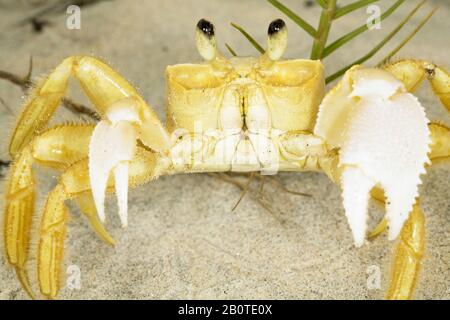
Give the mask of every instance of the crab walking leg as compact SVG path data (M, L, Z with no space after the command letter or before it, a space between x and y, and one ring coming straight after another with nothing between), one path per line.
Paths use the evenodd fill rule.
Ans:
M50 192L45 205L43 213L39 232L40 236L38 250L38 276L40 289L42 294L49 298L55 298L59 292L60 284L60 270L64 247L64 241L66 234L66 222L68 218L68 211L63 202L69 198L62 185L57 185L54 190Z
M432 143L431 144L431 150L429 156L433 162L437 160L446 159L450 158L450 129L444 125L435 123L431 123L429 126L431 134Z
M15 158L12 165L10 179L6 192L6 200L4 226L4 240L6 256L9 264L15 267L17 275L23 287L30 297L34 297L25 269L25 265L28 258L30 232L35 202L35 180L32 169L33 159L32 150L31 146L26 146Z
M404 300L412 298L419 274L421 264L423 259L425 244L425 217L420 205L420 201L417 201L409 215L409 217L402 229L393 254L393 259L391 269L391 278L389 284L389 288L386 294L386 299L391 300ZM368 238L375 238L387 229L387 221L385 217L375 228L370 234ZM382 190L378 188L374 188L371 194L373 198L384 204L385 198ZM433 130L432 132L432 139L434 140ZM433 146L430 153L433 154Z
M115 241L106 230L104 226L101 222L98 217L97 212L93 198L91 192L87 192L78 196L76 199L76 202L82 212L88 219L91 226L96 233L99 237L101 239L105 242L111 245L115 245Z
M35 190L35 184L32 167L33 163L58 169L66 168L75 162L86 157L88 152L88 143L94 127L90 125L68 125L54 127L44 132L37 137L14 158L8 186L5 193L6 197L4 235L6 254L9 263L15 267L20 281L30 296L33 296L25 269L25 264L28 258L29 244L29 237L34 210ZM91 215L87 215L94 229L103 239L107 240L107 233L101 225L96 224Z
M410 213L408 219L404 225L400 234L394 253L391 269L391 277L388 290L386 294L386 299L393 300L400 300L411 299L416 285L424 253L425 243L425 216L417 201ZM369 238L376 237L384 231L387 227L387 222L384 218L375 229L370 233ZM384 202L384 198L380 201Z
M62 125L53 127L40 134L39 136L35 137L31 144L33 151L34 160L41 165L51 167L60 170L64 170L74 163L86 157L88 153L88 146L94 127L93 125L85 124L72 124L68 125Z
M399 241L395 250L395 255L391 271L392 272L390 286L385 299L396 300L400 300L411 299L417 280L424 251L425 243L425 219L424 214L419 204L415 204L402 230Z
M66 59L35 88L25 105L22 113L15 128L10 142L9 149L11 156L15 155L31 141L39 132L45 128L51 116L56 110L67 89L68 79L72 75L79 81L84 91L102 116L106 114L114 104L123 99L133 99L137 102L132 106L136 108L134 112L138 114L141 125L137 128L141 139L146 146L158 151L166 151L170 146L168 134L153 111L144 101L133 87L127 81L111 68L104 63L94 58L85 56L73 56Z
M391 300L404 300L412 298L419 274L420 268L423 258L425 246L425 215L417 202L414 206L400 234L398 242L394 251L391 269L391 278L389 284L389 288L386 294L386 299ZM384 231L387 227L387 222L384 218L375 229L370 233L369 238L376 237Z
M425 79L428 79L434 92L439 98L443 105L450 111L450 75L446 70L427 61L407 59L383 66L384 69L394 75L398 79L403 82L407 91L414 92Z
M42 216L40 225L38 253L38 280L40 288L42 294L49 298L55 298L60 288L60 277L66 231L66 224L68 216L68 211L64 203L67 200L86 196L90 191L90 184L88 170L88 160L84 159L72 165L61 175L59 184L51 192L47 199ZM156 154L146 150L142 147L138 147L134 157L129 164L129 174L130 186L134 186L142 184L156 178L162 168L158 167L159 163ZM114 180L108 181L108 190L114 189Z

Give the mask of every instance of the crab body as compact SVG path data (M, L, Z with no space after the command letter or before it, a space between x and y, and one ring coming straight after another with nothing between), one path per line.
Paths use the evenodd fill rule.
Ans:
M312 154L325 147L322 140L309 134L313 128L319 104L325 89L322 64L318 61L304 60L291 60L280 62L272 62L267 59L243 58L233 58L229 60L218 61L216 65L209 64L172 66L167 69L168 88L167 127L176 140L171 150L171 159L176 171L186 172L219 171L254 171L275 172L279 169L302 168L282 156L294 152L298 158L306 158L309 144L319 144L310 148Z
M36 88L27 102L13 134L9 148L13 163L9 185L6 192L5 237L6 255L28 293L33 296L25 266L28 259L30 226L34 211L35 183L32 167L34 162L62 170L58 185L50 192L43 210L39 232L38 261L38 280L41 294L52 299L58 294L68 211L65 200L75 200L99 236L110 244L115 243L103 227L106 216L104 202L106 192L116 192L121 222L126 227L128 216L127 198L128 188L151 181L162 175L197 172L258 172L272 174L281 171L321 171L342 188L343 205L357 247L363 245L366 237L367 206L371 196L386 203L386 217L391 240L402 232L389 297L406 299L411 295L423 251L423 215L417 199L421 175L432 159L450 156L450 130L442 125L430 124L419 101L410 93L427 75L435 92L449 110L450 76L444 69L423 61L404 60L377 70L356 66L348 71L338 85L325 95L324 67L320 61L306 60L281 60L287 43L287 30L283 21L277 20L270 25L267 52L258 58L225 58L217 51L213 25L202 19L197 26L197 47L205 63L176 65L167 67L167 125L163 126L152 110L129 83L103 62L91 57L68 57ZM48 121L63 97L70 76L75 77L102 117L96 125L63 125L47 129Z

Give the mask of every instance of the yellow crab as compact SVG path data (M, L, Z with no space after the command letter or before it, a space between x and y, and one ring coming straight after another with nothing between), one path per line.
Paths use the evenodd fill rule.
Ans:
M419 101L410 93L427 77L434 91L446 108L450 110L450 77L445 70L425 61L404 60L376 69L355 66L346 73L340 83L326 95L322 62L310 60L281 60L287 44L287 30L283 20L275 20L269 25L267 52L259 57L225 59L217 50L213 24L202 19L197 26L197 47L205 62L200 64L183 64L168 67L167 126L163 126L152 110L129 83L103 62L91 57L73 56L66 59L37 86L26 103L13 133L9 147L13 163L6 193L4 240L8 262L15 267L18 277L26 291L34 298L25 265L29 257L29 236L35 201L35 182L32 167L33 163L60 169L62 173L56 186L49 194L41 217L37 255L37 273L40 290L45 297L55 298L60 288L60 277L68 215L65 200L75 200L101 238L107 242L114 243L102 225L105 220L104 196L107 191L116 191L121 223L127 225L127 188L154 180L162 175L196 172L255 171L271 174L281 171L322 171L342 188L343 204L357 247L363 245L366 237L367 206L370 196L386 203L386 220L391 241L400 235L388 298L407 298L411 296L423 250L424 234L424 217L419 205L418 186L428 160L450 156L450 132L447 127L429 122ZM47 125L65 93L70 75L77 79L101 116L101 121L95 125L62 125L48 128Z

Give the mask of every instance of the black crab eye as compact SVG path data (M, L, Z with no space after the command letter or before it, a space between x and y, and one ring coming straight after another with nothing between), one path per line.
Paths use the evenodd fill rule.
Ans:
M268 30L268 35L271 36L277 33L281 30L285 28L286 26L285 22L281 19L277 19L270 23Z
M201 19L197 24L196 31L196 42L197 48L200 54L205 60L210 61L214 60L218 54L215 36L215 29L213 24L205 19Z
M203 34L210 38L214 37L215 33L214 29L214 25L210 22L204 19L202 19L198 22L197 27Z
M266 53L270 60L275 61L281 59L286 49L287 45L287 35L288 37L287 27L285 23L282 19L277 19L270 23L268 30L268 44Z

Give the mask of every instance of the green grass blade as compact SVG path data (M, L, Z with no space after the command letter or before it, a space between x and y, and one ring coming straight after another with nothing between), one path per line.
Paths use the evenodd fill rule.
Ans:
M389 41L399 32L402 28L414 15L425 2L427 0L424 0L416 6L400 24L377 45L368 53L359 59L355 61L351 64L343 68L337 72L331 75L326 78L326 83L328 83L343 75L344 73L354 65L361 64L368 60L372 57Z
M307 22L277 0L267 0L269 3L282 12L292 20L304 30L314 38L316 38L317 34L317 32L314 27L313 27Z
M332 23L333 17L335 13L336 7L336 0L328 0L326 8L323 8L322 11L319 24L317 33L317 37L314 39L310 58L313 60L320 59L322 58L324 49L328 40L328 37Z
M323 55L323 59L329 55L337 49L344 45L346 43L355 38L355 37L368 30L368 27L366 23L358 28L347 34L338 39L324 49ZM391 15L397 8L405 2L405 0L397 0L389 9L380 16L380 21L384 20L385 19Z
M234 23L231 23L232 28L233 27L243 34L246 39L262 54L266 53L265 52L265 51L261 45L247 32L241 27L238 25Z
M236 57L237 55L235 51L231 48L231 46L226 43L225 42L225 46L232 55L232 56Z
M345 15L361 8L369 5L375 2L377 2L380 0L360 0L345 6L335 11L334 19L337 19Z
M411 33L395 48L384 58L376 65L379 67L389 62L389 60L407 44L422 28L429 20L434 14L438 8L439 7L435 7L420 23L414 30L412 33Z

